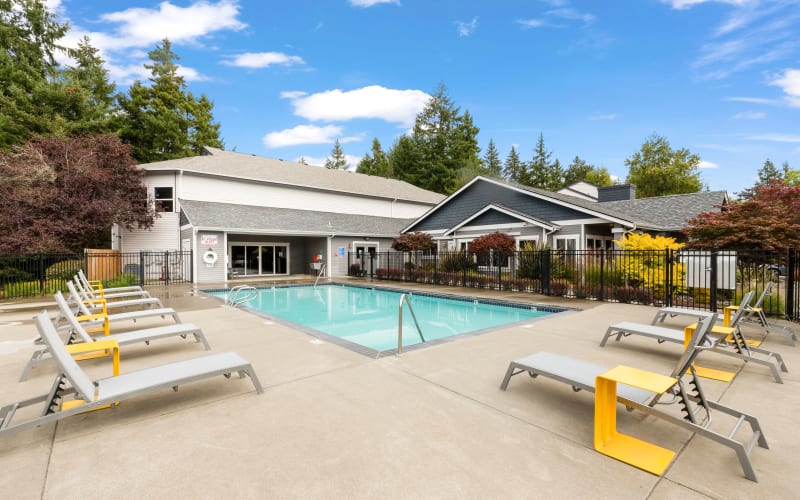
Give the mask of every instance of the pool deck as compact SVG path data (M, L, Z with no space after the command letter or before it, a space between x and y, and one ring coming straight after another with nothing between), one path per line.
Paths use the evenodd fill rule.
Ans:
M594 396L550 380L513 377L506 392L498 389L509 362L541 350L560 353L611 366L622 364L669 374L680 353L680 345L632 337L601 349L599 342L608 325L623 320L650 323L655 307L547 298L539 295L423 286L428 290L574 307L583 309L376 360L198 294L185 285L150 290L180 312L183 321L201 325L214 352L236 351L252 363L266 391L258 396L247 379L220 377L127 400L114 410L100 410L0 438L0 491L5 499L152 498L323 498L362 499L612 498L617 499L796 498L800 433L793 430L800 404L800 347L792 348L781 334L766 335L763 346L781 353L789 369L782 385L774 382L767 368L710 353L701 355L697 364L737 372L732 383L703 380L708 398L758 416L771 449L754 448L751 459L760 482L746 480L733 450L641 413L617 411L620 430L678 452L664 476L658 477L598 453L593 448ZM30 317L48 302L0 303L0 406L49 391L54 375L53 365L36 366L27 382L16 382L37 336ZM199 345L179 338L122 349L122 372L206 354ZM111 375L107 360L83 361L83 369L98 377ZM134 329L164 323L159 319L119 325ZM754 338L763 338L761 329L747 324L744 332ZM666 321L677 328L687 318L675 317ZM712 427L731 425L721 415ZM738 435L748 437L750 428L744 425Z

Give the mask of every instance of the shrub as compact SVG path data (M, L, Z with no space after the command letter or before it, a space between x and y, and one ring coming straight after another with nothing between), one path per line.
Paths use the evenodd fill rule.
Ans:
M125 287L139 284L139 276L135 274L127 273L123 273L109 280L105 280L102 282L104 288Z
M593 298L597 297L598 293L598 285L585 285L575 285L573 288L573 292L576 298L584 299L587 298Z
M551 280L550 285L550 294L548 295L555 296L565 296L569 289L569 283L563 280Z
M349 275L354 276L361 276L361 267L360 263L354 263L349 266Z
M403 252L412 251L422 251L429 250L435 247L436 244L430 234L422 232L414 232L400 235L392 241L391 248L397 251Z
M83 261L80 259L70 259L72 260L67 260L56 263L48 267L45 271L45 276L47 280L56 280L65 281L72 280L73 278L83 266Z
M445 272L452 272L477 270L477 264L464 252L454 252L443 255L440 261L440 269Z
M636 288L628 286L620 286L612 289L612 298L622 303L631 303L636 301L638 292Z

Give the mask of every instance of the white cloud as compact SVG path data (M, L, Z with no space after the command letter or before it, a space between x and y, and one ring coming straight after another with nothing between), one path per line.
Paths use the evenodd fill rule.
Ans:
M516 19L515 23L519 24L525 28L536 28L546 26L546 24L544 21L537 19Z
M308 95L285 92L281 95L290 99L296 115L312 121L346 121L359 118L369 118L380 119L405 126L413 124L416 116L423 108L430 98L425 92L418 90L406 90L388 89L381 86L373 85L350 91L343 91L339 89L330 90Z
M724 3L738 6L742 6L752 2L752 0L662 0L663 3L670 4L673 8L678 10L687 9L700 4L713 2Z
M590 117L590 120L614 120L619 116L616 114L601 114L599 115L594 115Z
M371 7L375 5L382 4L393 4L400 5L400 0L349 0L349 2L352 6L366 8Z
M773 79L769 85L780 86L786 95L786 99L792 107L800 107L800 70L796 69L787 69L781 77Z
M756 120L763 119L767 117L766 113L760 112L744 111L746 112L739 112L732 116L732 119L741 120L739 119L750 120Z
M742 102L757 104L776 104L777 102L772 99L763 98L747 97L727 97L722 99L723 101Z
M338 138L341 143L356 142L364 139L362 136L341 137L343 130L341 127L333 125L320 126L310 125L299 125L292 128L266 134L262 139L264 144L270 148L277 148L281 147L305 144L321 144L332 143Z
M301 91L285 91L280 93L280 97L282 98L291 99L295 99L307 95L307 92Z
M456 21L457 29L459 37L465 37L469 36L474 33L477 28L478 24L478 19L479 18L475 17L469 22Z
M293 56L278 52L258 52L256 53L245 53L234 56L227 60L223 61L223 64L240 67L253 68L265 68L274 65L290 66L295 65L304 64L304 60L298 56Z
M588 25L595 21L595 15L580 12L572 8L558 8L556 9L549 10L544 14L568 20L578 20L583 22Z
M764 134L747 137L751 140L757 140L775 142L796 143L800 143L800 135L774 133Z
M102 46L98 44L98 48L115 49L150 46L160 41L166 36L174 43L192 43L214 32L225 30L239 31L247 26L237 19L239 12L238 2L234 0L221 0L215 3L200 1L185 7L176 6L168 1L160 3L157 9L133 8L101 15L100 20L118 25L115 34L106 36Z
M715 169L719 167L719 165L715 163L703 160L702 159L698 166L699 168L704 169Z

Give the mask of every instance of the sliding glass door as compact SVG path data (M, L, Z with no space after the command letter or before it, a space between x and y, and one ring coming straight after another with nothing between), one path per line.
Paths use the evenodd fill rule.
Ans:
M251 276L256 275L284 275L288 274L288 256L289 246L285 244L260 244L256 243L246 244L232 244L230 253L232 270L240 276L247 275Z

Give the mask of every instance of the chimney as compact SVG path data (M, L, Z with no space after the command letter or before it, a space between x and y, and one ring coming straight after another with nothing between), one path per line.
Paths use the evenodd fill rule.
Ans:
M623 185L616 185L598 188L598 202L623 201L633 200L636 199L636 186L631 184L625 184Z

